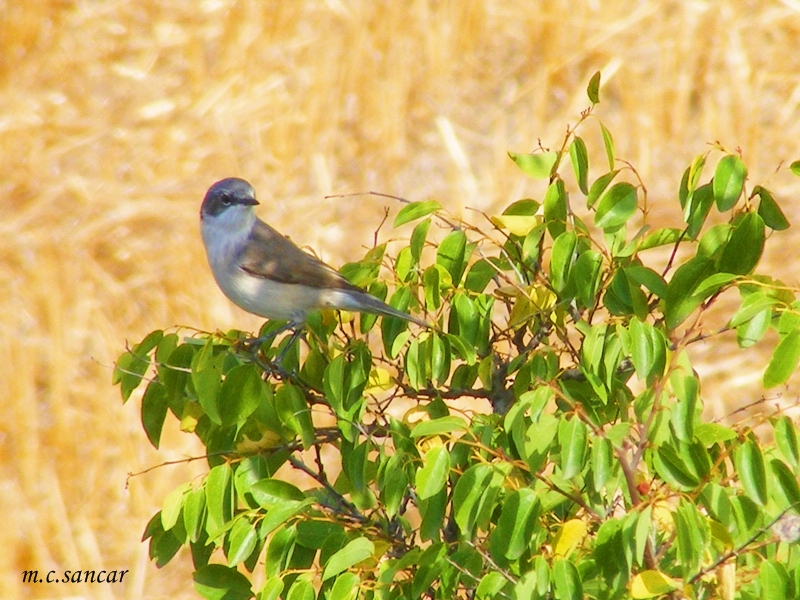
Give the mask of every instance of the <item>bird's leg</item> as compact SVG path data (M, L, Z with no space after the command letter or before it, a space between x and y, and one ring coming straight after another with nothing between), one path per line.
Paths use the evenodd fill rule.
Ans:
M298 337L302 334L303 330L302 325L295 325L294 330L288 342L286 342L284 346L275 358L274 362L280 365L288 352L292 347L296 341Z
M288 352L292 347L297 339L303 333L303 322L291 321L256 338L252 338L244 341L248 349L257 351L263 343L271 341L277 336L286 331L292 330L292 334L287 342L284 343L283 347L278 354L273 360L274 364L280 365Z
M290 321L283 325L258 337L246 339L244 342L249 348L259 347L266 342L273 340L277 336L286 331L293 329L297 332L298 326L297 322Z

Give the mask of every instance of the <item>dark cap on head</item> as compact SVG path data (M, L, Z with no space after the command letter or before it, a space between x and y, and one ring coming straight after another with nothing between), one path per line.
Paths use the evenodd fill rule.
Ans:
M255 192L252 186L245 180L238 178L226 178L215 183L210 187L205 196L201 208L201 215L206 214L212 216L216 216L231 206L238 205L252 206L260 204L255 198Z

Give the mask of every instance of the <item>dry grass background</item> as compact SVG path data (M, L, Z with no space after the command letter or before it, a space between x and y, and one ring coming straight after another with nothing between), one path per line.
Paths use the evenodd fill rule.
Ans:
M256 328L258 321L231 307L214 286L198 237L197 212L204 191L217 178L236 174L252 180L262 201L260 214L334 264L361 256L387 202L371 197L324 200L325 194L375 190L416 199L436 198L457 214L467 206L491 211L525 195L541 196L541 188L521 177L504 152L556 144L587 103L584 88L595 69L604 73L599 114L614 133L620 155L638 166L656 213L672 206L680 172L712 140L742 150L754 183L768 180L794 222L800 222L799 181L785 172L773 173L780 161L800 158L800 4L797 0L613 1L418 0L407 2L360 0L233 2L0 0L0 497L5 510L0 541L0 596L7 598L192 598L188 555L160 572L146 560L146 546L138 541L146 522L175 483L192 476L196 467L166 467L126 483L126 473L197 451L172 425L159 454L150 449L139 426L136 402L123 406L110 383L112 364L127 340L137 340L152 329L179 324L205 328ZM707 402L744 404L760 396L757 384L767 353L745 363L730 358L730 347L700 347ZM123 585L22 585L22 569L130 569ZM783 232L767 265L794 286L798 235Z

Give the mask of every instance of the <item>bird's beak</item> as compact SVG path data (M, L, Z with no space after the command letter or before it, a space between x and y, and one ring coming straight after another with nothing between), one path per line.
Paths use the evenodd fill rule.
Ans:
M254 206L261 204L253 197L248 197L242 204Z

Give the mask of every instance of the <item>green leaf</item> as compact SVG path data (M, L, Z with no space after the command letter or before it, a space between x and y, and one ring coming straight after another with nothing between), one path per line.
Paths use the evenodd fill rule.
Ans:
M781 339L773 352L772 356L763 376L763 386L768 389L782 384L786 382L795 370L800 359L800 330L794 330Z
M699 391L699 381L693 374L677 369L671 375L670 382L678 400L673 409L671 423L676 436L680 440L688 443L692 441L694 437L695 420L697 416L697 407Z
M223 426L243 422L256 410L261 403L267 401L267 394L264 383L253 364L244 364L232 368L226 375L219 392L219 414Z
M240 573L234 568L218 564L209 564L199 569L193 573L193 577L195 589L199 595L208 600L249 600L253 595L249 581L246 576Z
M660 228L644 238L638 249L641 251L660 246L674 244L678 242L683 236L683 230L675 228Z
M506 585L508 581L504 575L496 571L491 571L482 577L475 591L477 599L481 600L496 597Z
M787 465L780 460L776 458L770 461L770 467L774 477L773 480L774 484L773 489L776 493L774 495L779 501L779 508L783 509L792 508L796 509L800 508L800 488L794 475Z
M307 574L303 574L295 579L288 591L285 600L315 600L316 595L314 587L309 580L311 576Z
M553 582L555 587L556 597L560 600L582 600L583 596L583 591L581 579L578 570L572 562L566 559L557 559L553 566Z
M798 445L798 440L795 427L793 422L789 417L784 415L779 418L775 423L774 428L774 435L776 446L784 458L794 468L800 467L800 448Z
M140 384L144 374L150 365L150 361L147 356L153 348L157 346L164 336L162 330L157 330L150 333L138 344L133 347L131 351L121 355L116 364L112 376L112 384L120 384L123 402L127 401L131 394Z
M481 501L492 477L492 467L481 463L470 466L458 480L453 491L453 512L456 523L464 536L471 539L481 505Z
M566 230L567 206L568 198L564 183L559 177L548 186L543 203L544 207L544 218L548 231L553 239L557 238L561 234Z
M455 431L463 431L467 430L468 426L462 418L454 416L448 416L426 421L422 421L414 426L410 434L411 438L425 437L447 433L451 433Z
M227 555L229 566L233 567L249 558L255 548L258 541L258 532L252 523L246 517L238 517L231 530L228 536L228 541L229 545Z
M772 559L761 561L759 568L758 581L761 588L761 598L772 600L786 600L789 598L797 598L794 594L790 594L789 590L790 586L790 577L785 566L776 560Z
M168 407L166 391L162 383L154 380L149 383L142 400L141 413L141 419L143 427L151 444L158 450L160 438Z
M633 215L638 207L637 192L634 186L626 182L621 182L614 185L603 195L598 204L595 216L595 225L605 230L615 229L627 222Z
M577 298L583 308L591 308L597 303L601 280L602 256L597 250L589 249L579 255L571 272L571 277L576 289Z
M392 227L396 228L404 224L427 216L432 213L442 209L442 207L437 201L429 200L430 201L411 202L397 213Z
M437 263L446 269L451 276L453 285L457 286L460 282L466 266L467 254L466 250L467 244L466 236L462 230L455 230L445 237L437 249Z
M706 551L706 547L708 539L708 527L706 519L692 503L682 499L673 515L677 540L677 553L682 569L685 580L699 569Z
M305 510L315 502L314 498L309 497L301 502L287 500L268 509L266 517L261 522L259 530L261 536L265 537L278 528L284 525L291 519Z
M553 287L556 292L562 292L566 286L569 279L570 270L573 263L575 250L577 243L577 237L572 231L565 231L555 239L551 253L550 272L550 280Z
M560 465L562 470L562 474L565 479L570 479L576 476L583 470L588 438L588 429L585 423L575 416L569 420L563 420L559 423L558 434L561 450Z
M631 341L630 346L631 357L637 376L640 380L645 381L652 371L655 362L656 350L653 343L653 339L652 326L639 320L638 318L632 318L629 327Z
M570 156L573 168L579 187L583 194L588 194L589 189L588 184L588 173L589 165L587 148L583 140L579 137L575 136L569 148Z
M717 423L710 423L709 422L696 424L694 431L695 435L702 444L707 447L711 445L728 441L735 439L737 435L735 431Z
M732 327L737 327L753 318L758 314L766 309L771 314L771 307L779 303L778 299L768 295L766 292L759 291L750 294L744 298L740 307L731 318L729 325Z
M173 558L180 548L186 541L182 531L178 531L181 527L175 527L168 531L164 531L161 521L161 513L159 510L151 519L147 525L143 540L150 539L149 555L158 567L163 567Z
M465 289L478 293L482 293L491 280L497 276L497 271L486 259L480 259L471 265L464 282Z
M689 316L702 302L703 298L693 295L695 288L713 271L714 265L710 259L699 257L695 257L679 267L668 284L667 291L664 301L665 306L664 311L667 326L670 330L675 328Z
M434 580L442 575L447 559L445 559L446 547L443 543L434 543L425 550L416 562L419 566L419 568L414 576L411 591L410 598L422 598L424 594L430 587Z
M606 438L594 437L592 442L591 455L591 461L593 481L595 490L599 491L603 489L611 474L613 466L613 447L610 440Z
M591 209L609 185L619 172L619 170L613 170L601 176L591 185L587 197L587 208Z
M515 162L524 173L534 178L539 179L549 178L554 171L557 164L558 156L556 152L549 151L540 153L526 154L520 154L508 152L509 157Z
M315 438L315 432L311 417L310 409L301 390L296 386L287 383L276 390L275 397L275 405L281 422L293 432L301 437L305 449L313 445Z
M341 574L336 580L331 589L329 600L355 600L359 595L361 580L355 573L347 572Z
M206 528L207 533L212 536L232 518L233 510L232 469L228 464L224 463L212 468L206 477L204 485L208 514Z
M638 285L644 285L651 292L660 298L665 298L667 290L667 285L662 276L650 268L641 266L632 266L625 268L625 272L629 280Z
M796 175L800 176L800 161L795 161L790 164L790 170Z
M691 240L695 240L699 234L707 218L714 201L713 191L710 184L705 184L697 188L691 195L684 212L684 216L687 224L686 236Z
M183 512L184 527L187 533L187 538L192 542L197 542L203 534L206 516L206 498L204 488L200 488L187 491L184 501Z
M690 200L692 195L697 188L706 162L706 154L695 157L686 173L686 188L685 192L687 195L683 197L681 203L685 208L686 201Z
M189 484L185 483L170 492L165 498L161 512L161 523L164 530L167 531L173 528L180 518L183 505L184 498L189 488Z
M644 566L644 555L649 539L651 528L653 527L652 514L652 505L648 505L641 510L636 518L635 540L636 548L636 561L639 566Z
M615 162L615 149L612 135L602 122L599 122L609 166L609 170L614 170Z
M753 191L753 195L758 195L760 199L758 209L758 213L762 218L766 226L774 230L783 230L788 229L790 225L782 210L775 199L771 192L761 186L756 186Z
M532 199L526 198L514 202L504 209L502 214L509 216L535 216L540 206L540 203Z
M417 491L417 495L422 499L426 499L435 495L444 488L449 474L450 466L450 454L445 446L435 446L425 454L423 466L417 470L415 483Z
M739 276L730 273L725 272L713 274L702 280L694 290L692 295L700 299L705 299L717 293L723 288L739 277Z
M746 348L752 346L761 339L768 328L772 317L772 310L768 308L764 308L753 316L750 320L736 327L738 345L742 348Z
M269 479L261 479L252 483L249 487L249 491L257 503L264 508L270 508L282 504L287 501L292 501L299 502L306 499L306 494L289 482L271 478Z
M419 526L419 536L422 541L434 541L440 539L443 528L445 527L444 522L448 505L448 497L447 490L443 488L440 492L428 498L419 500L418 507L422 520Z
M474 345L477 343L480 326L480 315L476 303L471 297L466 294L459 292L454 297L452 303L452 308L455 314L458 334L464 342ZM451 311L451 332L453 330L452 313Z
M694 473L687 467L686 462L676 451L671 445L665 444L657 449L653 456L653 464L655 469L659 476L672 486L682 491L691 491L697 488L700 482Z
M464 341L459 336L447 333L446 338L450 344L451 349L458 357L466 362L470 366L475 364L477 359L477 355L473 345L466 345Z
M218 396L222 383L222 366L226 358L225 354L214 354L214 346L212 340L208 339L201 351L195 354L192 363L192 370L191 377L200 403L206 415L217 425L222 424L219 412Z
M497 526L492 533L490 543L490 550L493 556L505 558L511 560L517 560L528 550L541 510L541 506L534 490L527 488L523 488L510 494L503 503Z
M283 580L278 576L271 577L267 580L257 596L258 600L280 600L280 594L283 592L284 586Z
M330 361L324 370L323 377L323 387L326 399L337 415L345 414L345 380L346 358L344 354L339 354Z
M350 541L344 548L332 555L325 565L322 580L323 582L337 575L374 555L375 551L374 543L365 537L360 537Z
M757 213L747 213L741 215L734 221L731 236L720 257L719 266L720 271L742 275L749 274L757 265L763 252L765 240L765 227L763 219Z
M746 495L763 507L768 500L768 484L764 460L758 442L751 438L746 440L735 453L735 462L738 476Z
M412 233L409 246L415 263L419 263L424 246L431 223L431 219L429 218L416 225Z
M747 170L744 164L738 156L732 155L727 155L721 159L717 165L713 179L713 194L719 211L722 212L729 210L735 206L742 193L747 174Z
M592 76L587 87L587 95L590 101L593 105L599 103L599 90L601 78L601 71L596 71Z

